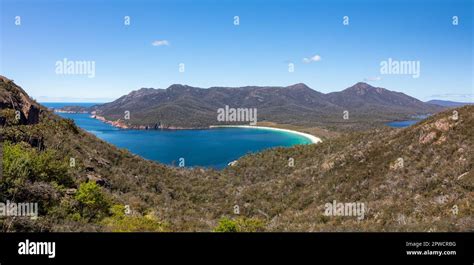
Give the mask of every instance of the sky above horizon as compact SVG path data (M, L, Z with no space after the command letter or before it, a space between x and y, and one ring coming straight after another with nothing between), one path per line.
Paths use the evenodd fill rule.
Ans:
M200 87L226 86L233 87L254 85L261 86L286 86L302 82L315 90L325 93L342 90L358 82L366 82L374 86L402 92L422 100L435 99L474 102L473 51L473 0L443 1L439 0L359 1L305 1L301 0L213 1L207 0L189 1L127 1L1 0L0 35L0 74L12 79L34 98L41 102L106 102L143 87L164 88L177 83ZM65 60L71 63L84 61L95 64L94 74L64 74L58 71L58 66ZM413 63L413 68L409 72L396 74L393 63L389 72L382 70L382 65L390 61ZM419 78L415 71L415 63L419 64ZM457 25L453 25L453 16L458 16ZM291 63L295 67L293 72L289 71Z

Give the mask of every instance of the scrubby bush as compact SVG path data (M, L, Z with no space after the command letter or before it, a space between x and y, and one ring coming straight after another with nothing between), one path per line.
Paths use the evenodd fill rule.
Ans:
M53 150L41 151L30 147L28 144L24 143L13 144L6 142L3 147L4 151L3 158L4 175L6 180L18 182L23 182L24 180L35 181L55 182L58 184L68 186L74 184L68 173L68 166L66 161L59 159Z
M11 126L19 124L20 119L17 119L16 115L17 115L15 110L6 108L7 109L1 109L0 112L0 119L1 117L4 121L4 124L7 126Z
M74 133L74 134L78 134L79 132L79 130L77 126L72 119L64 119L60 120L60 125L67 130L68 130Z
M248 218L240 217L233 220L226 217L222 217L219 221L218 225L214 228L213 232L259 232L264 231L265 226L265 222L263 220L256 218Z
M79 210L82 217L91 220L99 220L105 216L109 215L110 200L97 184L94 182L88 182L81 184L75 195L75 198L79 204Z
M110 209L112 216L104 219L102 224L106 226L106 229L110 230L114 232L163 232L168 230L166 224L158 220L155 215L151 213L143 216L141 215L129 215L125 214L125 207L122 205L113 205Z
M12 199L16 194L16 199L20 199L19 194L28 194L24 191L34 190L34 187L45 187L50 186L54 188L61 186L70 186L74 184L72 179L68 172L67 163L59 159L53 150L41 151L31 147L26 143L22 142L15 144L5 142L3 146L3 176L0 180L0 199ZM34 183L43 183L37 185ZM45 203L50 205L50 202Z

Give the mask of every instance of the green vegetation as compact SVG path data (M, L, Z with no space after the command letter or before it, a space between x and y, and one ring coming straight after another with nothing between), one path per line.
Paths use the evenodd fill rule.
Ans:
M240 217L233 220L226 217L224 217L219 220L218 226L214 228L213 232L261 232L265 231L265 222L259 219L255 218L246 218Z
M474 105L457 109L459 118L454 120L451 110L433 116L412 127L404 129L383 128L359 133L346 133L339 136L328 135L322 144L273 149L241 157L236 165L221 171L200 168L186 169L167 167L141 158L106 143L79 128L71 121L60 118L34 102L19 87L0 78L0 103L3 109L0 113L11 114L20 109L22 119L15 121L1 116L0 132L3 138L3 176L0 180L0 201L39 202L39 218L0 218L0 231L421 231L469 231L474 229L474 164ZM334 200L341 202L365 202L369 210L362 221L351 217L324 216L324 205ZM240 205L240 216L232 219L223 217L232 215L235 204ZM393 167L401 157L404 161L402 167ZM294 159L294 166L288 166L289 157Z
M168 231L168 226L164 223L159 221L153 213L147 214L144 216L130 215L126 213L126 207L122 205L114 205L111 209L112 215L111 217L105 218L102 222L110 231L115 232L164 232Z
M89 220L100 219L104 216L109 215L110 201L102 191L100 186L93 182L87 182L81 184L75 195L75 198L79 204L80 213L82 217L88 218Z
M50 208L59 203L57 196L61 189L73 185L73 181L67 170L67 164L59 159L53 150L39 151L22 142L17 144L13 144L6 141L3 145L3 178L0 179L0 201L11 200L29 202L35 201L39 202L39 210L40 214L46 214Z
M59 185L70 186L73 182L68 173L68 167L67 162L57 156L55 150L48 150L42 152L32 148L24 142L13 144L9 142L5 142L3 147L4 149L4 165L4 183L8 184L11 182L18 183L28 181L38 181L55 182Z

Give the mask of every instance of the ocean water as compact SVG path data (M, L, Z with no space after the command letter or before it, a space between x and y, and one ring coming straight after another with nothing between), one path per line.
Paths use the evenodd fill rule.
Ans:
M166 164L178 166L180 162L180 158L184 158L185 167L201 166L222 169L230 162L248 153L261 151L270 148L280 146L288 147L299 144L310 144L310 140L302 136L284 132L246 128L223 128L192 130L127 130L119 129L95 119L91 118L89 114L80 114L58 113L61 117L73 119L78 126L106 141L118 147L127 149L131 152L145 158ZM43 104L49 107L54 107L48 104Z
M101 103L77 103L73 102L71 103L63 102L59 103L55 102L53 103L47 102L49 103L40 103L43 105L49 108L56 109L62 108L68 106L73 106L86 107L90 107L99 104L103 104Z
M391 127L397 128L401 128L408 127L414 124L415 124L421 120L406 120L404 121L396 121L387 123L385 124Z
M427 114L424 114L420 115L413 115L411 120L395 121L386 123L386 125L391 127L398 128L403 128L411 126L421 121L422 120L427 118L431 116L432 115Z

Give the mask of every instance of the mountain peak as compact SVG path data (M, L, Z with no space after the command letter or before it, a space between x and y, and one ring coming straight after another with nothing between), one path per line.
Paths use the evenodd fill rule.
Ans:
M350 88L361 89L367 89L376 88L372 86L367 83L363 82L359 82L357 83Z
M378 87L374 87L364 82L359 82L354 85L344 90L345 91L354 92L359 95L363 95L369 93L374 93L381 94L385 89Z
M146 95L150 93L152 93L156 90L153 88L140 88L142 89L135 90L124 96L128 98L140 97Z
M287 88L296 89L312 89L305 84L303 83L298 83L293 85L287 86Z
M167 89L168 90L178 91L187 89L192 88L191 86L180 84L174 84L170 85Z

